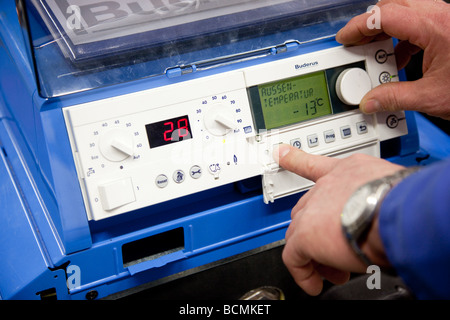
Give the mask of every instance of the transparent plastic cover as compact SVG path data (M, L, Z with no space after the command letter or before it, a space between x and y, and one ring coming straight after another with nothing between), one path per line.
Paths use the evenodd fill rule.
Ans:
M353 16L366 10L373 1L351 0L162 0L22 0L28 19L28 34L31 38L41 96L52 97L149 77L165 75L172 68L190 65L200 61L216 61L225 56L231 62L234 55L239 56L292 41L299 43L333 35Z

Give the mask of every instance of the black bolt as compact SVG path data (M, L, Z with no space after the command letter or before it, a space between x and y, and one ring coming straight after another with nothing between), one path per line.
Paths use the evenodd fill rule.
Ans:
M89 291L86 295L86 299L89 300L93 300L97 298L98 296L98 292L96 290L93 290Z

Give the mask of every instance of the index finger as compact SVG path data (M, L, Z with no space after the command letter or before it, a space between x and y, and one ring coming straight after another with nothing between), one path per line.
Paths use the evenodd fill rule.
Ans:
M307 179L316 182L321 177L325 175L335 167L339 159L316 155L309 154L292 146L284 144L281 144L278 148L273 150L273 156L280 166Z
M379 2L371 11L355 17L349 21L345 27L340 30L336 36L336 40L342 44L353 45L367 42L376 37L383 34L403 40L407 40L411 43L424 49L426 45L427 39L424 34L423 24L425 23L422 12L418 7L425 5L418 2L413 3L402 0L388 0ZM415 8L410 7L411 4L415 4ZM378 19L379 25L377 24L375 19ZM420 28L417 26L423 26Z

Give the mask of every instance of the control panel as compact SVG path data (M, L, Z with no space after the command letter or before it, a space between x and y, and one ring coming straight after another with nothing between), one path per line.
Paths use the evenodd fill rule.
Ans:
M398 80L392 41L388 40L357 47L337 47L203 78L69 107L63 109L78 175L89 219L99 220L255 176L261 176L265 203L272 202L279 198L311 187L311 182L279 168L272 158L272 149L280 143L287 143L312 153L343 157L359 151L379 157L379 142L406 134L407 128L403 112L365 115L358 110L358 105L364 95L374 87L383 83Z

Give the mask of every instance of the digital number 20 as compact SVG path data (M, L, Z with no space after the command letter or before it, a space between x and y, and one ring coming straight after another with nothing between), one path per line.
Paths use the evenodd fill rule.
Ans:
M174 126L174 122L168 122L164 123L164 125L169 127L169 129L164 132L164 141L172 141L176 140L177 141L181 138L185 137L189 134L188 123L187 119L186 118L182 118L177 121L177 126L178 134L176 137L173 137Z

